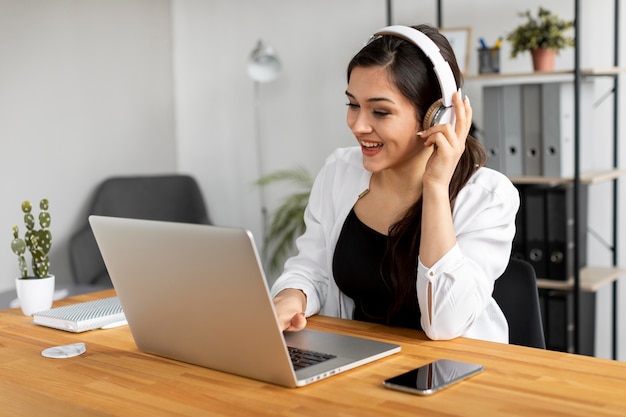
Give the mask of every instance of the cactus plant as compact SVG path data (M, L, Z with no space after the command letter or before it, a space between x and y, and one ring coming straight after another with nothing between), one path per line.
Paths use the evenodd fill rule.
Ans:
M34 278L44 278L49 276L49 271L50 263L48 255L51 247L52 239L52 235L50 229L51 219L48 200L44 198L39 202L40 212L38 217L40 229L36 229L36 224L30 201L24 201L21 207L24 214L24 222L27 229L23 239L19 235L19 230L17 225L13 226L13 239L11 243L11 249L18 257L18 263L21 279ZM26 249L30 252L32 259L32 275L29 276L27 263L25 257Z

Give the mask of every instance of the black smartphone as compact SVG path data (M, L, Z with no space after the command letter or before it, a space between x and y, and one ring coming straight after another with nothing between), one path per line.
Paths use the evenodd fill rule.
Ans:
M441 359L388 379L383 382L384 386L388 388L415 394L424 395L432 394L452 384L460 381L482 372L484 368L482 365L446 359Z

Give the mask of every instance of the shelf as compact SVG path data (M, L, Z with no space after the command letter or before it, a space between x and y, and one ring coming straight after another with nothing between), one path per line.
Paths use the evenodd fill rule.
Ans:
M475 81L487 84L501 85L508 84L538 83L555 82L565 82L574 80L574 70L562 70L556 71L544 72L540 71L520 73L505 73L487 74L469 75L465 77L466 81ZM626 72L626 68L620 67L609 67L607 68L590 68L581 70L581 75L590 77L613 76Z
M611 267L583 267L580 272L580 290L588 292L595 292L604 286L617 280L621 275L626 274L626 269ZM574 290L574 280L572 277L567 281L562 281L538 278L537 283L538 288L543 289L550 289L568 291Z
M583 184L595 184L616 179L625 174L626 174L626 169L610 169L608 170L598 170L588 171L581 174L580 181ZM509 176L509 179L515 184L532 184L551 185L566 184L574 181L574 177L556 177L534 176Z
M581 72L583 76L614 76L626 72L626 68L620 67L608 67L610 68L595 69L597 68L592 69L582 70Z
M527 84L555 82L567 82L574 81L574 75L573 71L553 71L551 72L534 72L526 73L490 74L470 75L465 77L465 81L478 82L484 85L496 85L519 84Z

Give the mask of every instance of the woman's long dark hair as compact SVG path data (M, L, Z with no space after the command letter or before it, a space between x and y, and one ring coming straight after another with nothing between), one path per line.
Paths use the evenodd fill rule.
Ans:
M417 46L396 36L386 35L370 41L350 62L347 71L348 83L352 70L356 67L383 67L387 69L390 79L404 96L412 102L416 111L417 120L421 121L431 105L443 96L431 62ZM403 312L418 311L416 291L416 277L421 233L422 211L422 199L420 198L407 210L401 219L390 227L387 248L382 267L384 271L389 271L389 283L393 300L386 321L390 322ZM485 147L476 139L468 134L464 152L457 165L449 186L450 202L451 210L459 192L478 168L485 165L487 158ZM437 29L427 25L412 26L425 34L437 44L444 59L450 64L457 86L461 86L463 80L451 46L447 40Z

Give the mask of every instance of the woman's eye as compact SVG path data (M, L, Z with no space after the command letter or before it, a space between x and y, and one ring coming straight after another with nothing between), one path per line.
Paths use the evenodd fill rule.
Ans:
M354 103L349 102L345 104L349 109L353 110L354 109L358 109L359 107L358 105Z
M374 110L373 113L376 117L384 117L389 115L390 113L390 112L382 110Z

